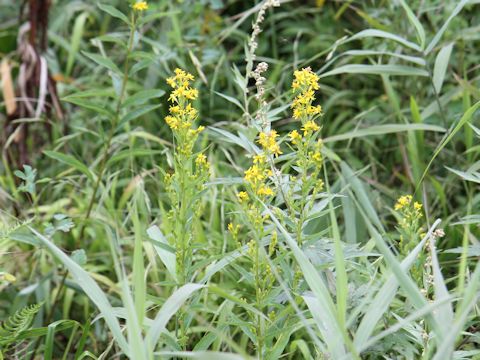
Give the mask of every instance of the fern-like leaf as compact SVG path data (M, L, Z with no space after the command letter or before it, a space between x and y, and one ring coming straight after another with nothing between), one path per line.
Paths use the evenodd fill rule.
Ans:
M20 333L25 330L29 329L31 323L34 317L39 310L43 304L34 304L23 308L19 310L12 315L0 325L0 346L7 346L15 342Z

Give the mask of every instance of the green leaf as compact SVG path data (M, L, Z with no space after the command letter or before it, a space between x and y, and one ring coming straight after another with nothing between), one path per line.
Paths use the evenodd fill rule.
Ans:
M339 322L342 327L346 327L346 319L348 291L348 279L347 275L342 242L341 241L340 233L333 204L333 196L329 196L329 209L331 229L332 235L334 242L335 272L336 270L336 293L337 309ZM330 187L326 171L326 167L324 167L327 193L331 194Z
M140 327L143 323L143 319L145 315L146 297L146 284L145 267L143 255L143 238L144 230L139 218L137 203L135 201L133 211L132 218L134 229L134 240L133 263L133 273L132 275L134 291L134 301L137 318L140 322Z
M89 58L99 65L106 68L114 73L118 75L121 75L122 73L115 63L111 60L110 59L97 54L85 52L86 51L82 51L82 54Z
M152 156L154 155L163 153L163 151L161 150L153 150L146 148L132 148L134 149L129 149L118 152L107 161L107 166L109 166L116 162L123 160L126 158L132 157L143 156Z
M121 119L119 127L120 126L122 126L131 121L158 108L162 106L161 104L158 104L154 105L145 105L138 108L128 113Z
M447 20L436 34L425 50L425 54L429 54L437 44L440 40L452 20L463 8L468 2L470 0L461 0L457 5Z
M174 251L170 251L166 248L160 246L156 243L164 244L169 246L168 242L161 231L158 226L154 225L147 229L147 235L155 242L152 242L155 250L156 250L157 254L169 273L172 278L176 281L177 280L176 275L176 256Z
M355 138L363 137L368 136L375 136L388 134L393 133L405 132L412 131L422 131L445 132L445 128L438 126L434 125L422 124L386 124L384 125L377 125L366 128L355 129L355 130L343 134L335 135L328 137L323 140L324 143L348 140Z
M364 217L368 230L375 242L377 249L383 254L385 262L394 274L405 293L405 295L411 302L414 307L418 310L428 306L428 302L422 294L420 290L408 274L404 272L400 264L387 243L385 241L380 233L375 228L369 220L365 213L360 208L360 212ZM426 319L427 322L432 329L436 336L436 340L437 344L441 344L443 336L443 332L442 328L436 319L432 314L427 314Z
M354 35L347 40L348 42L359 39L364 38L376 37L381 38L392 40L402 45L410 48L419 52L421 52L421 47L416 44L405 39L399 36L385 31L374 29L368 29L360 32Z
M102 314L116 342L123 352L128 356L129 352L129 347L112 307L106 295L88 273L47 238L32 228L28 227L30 230L53 255L60 260L69 271L77 283L96 306Z
M87 261L87 256L84 249L76 249L78 250L74 250L71 255L71 259L81 266L85 265Z
M76 92L68 95L62 98L61 100L64 101L69 101L70 99L87 98L94 97L92 98L103 97L114 97L115 93L113 89L109 88L103 88L99 89L92 89L81 91Z
M439 52L436 58L434 66L433 75L433 85L437 93L440 94L441 90L444 80L451 54L454 43L450 43L442 48Z
M453 169L449 167L446 167L447 169L460 177L464 180L474 182L480 184L480 173L478 172L465 172Z
M30 327L30 325L34 317L41 308L42 304L35 304L28 306L24 307L18 310L12 315L7 318L0 326L0 345L7 346L19 340L19 335Z
M134 105L141 105L145 103L149 100L154 98L158 98L162 97L165 93L165 91L161 89L148 89L137 92L133 95L128 97L123 103L121 106L126 107Z
M36 191L36 180L37 170L33 168L29 165L23 165L24 171L24 172L17 170L14 171L15 176L16 176L23 180L22 184L21 185L18 189L20 191L27 192L32 195L35 195Z
M70 231L74 226L74 224L72 220L66 215L62 214L55 214L53 217L53 223L48 223L48 224L45 229L45 234L49 237L51 238L56 231L61 231L66 233Z
M204 287L204 285L190 283L181 287L172 294L163 305L157 314L152 325L147 334L145 341L145 345L153 349L155 348L162 332L165 331L167 323L170 319L180 308L187 299L196 291Z
M235 98L218 92L214 92L218 95L225 99L231 103L235 104L238 107L243 111L245 111L245 110L242 104Z
M69 155L54 151L44 151L44 154L49 157L72 167L87 176L90 181L94 182L95 178L96 178L86 165L85 165L71 155Z
M311 311L313 314L320 310L320 316L315 316L316 323L332 355L336 358L342 358L345 354L345 350L344 345L345 343L351 352L356 353L351 340L345 328L342 328L333 300L325 283L311 262L288 232L269 208L264 205L264 209L271 219L276 227L283 236L285 241L292 251L295 258L302 271L303 275L314 296L303 296L306 304L312 306Z
M404 0L399 0L401 5L404 9L410 22L414 27L416 31L417 38L420 43L420 48L424 50L426 38L424 29L420 22L413 12Z
M466 111L457 124L444 138L438 146L428 164L425 169L421 178L417 185L417 189L420 187L423 180L427 174L431 166L438 155L442 150L452 139L458 131L462 128L464 124L470 121L473 116L480 106L480 101L472 106Z
M434 288L435 300L440 301L449 298L449 293L443 277L437 255L437 251L435 243L436 241L435 237L432 237L429 242L430 248L431 260L433 276L433 282ZM452 307L449 301L438 308L438 311L433 313L438 322L442 328L444 336L450 332L450 328L454 318Z
M385 64L381 65L348 64L350 65L344 65L327 72L319 75L321 79L322 78L335 75L347 73L352 74L365 74L384 75L407 76L429 76L429 73L424 69L409 66Z
M107 116L108 118L112 118L113 114L111 110L107 107L95 104L91 101L73 97L69 96L71 97L64 98L63 100L84 108L91 110L92 110L97 113L100 114Z
M47 335L45 341L45 347L43 351L43 359L48 360L52 360L53 358L54 344L55 332L60 331L66 329L62 326L65 322L69 322L71 320L58 320L48 325L47 330Z
M65 74L66 76L70 76L74 63L76 57L78 53L83 34L85 23L89 15L89 12L84 12L76 17L72 33L70 40L70 44L67 62Z
M119 19L126 23L128 25L130 25L130 22L126 15L124 14L116 8L110 5L98 3L97 6L103 11L114 17Z
M363 349L370 337L373 333L379 321L388 309L396 294L399 284L395 275L390 270L390 273L386 275L386 280L378 291L373 299L369 304L355 334L354 343L357 349ZM436 221L429 230L428 234L415 247L400 264L402 271L407 273L415 261L422 250L425 244L440 221Z
M437 360L450 359L456 343L459 334L461 334L469 317L471 314L471 310L478 302L479 297L477 292L480 286L480 263L477 263L475 270L471 277L469 284L464 293L461 301L457 307L455 315L455 321L452 323L448 323L448 332L442 342L437 348L437 350L433 360Z
M352 201L358 199L358 201L361 205L361 209L368 217L371 222L379 229L383 229L382 224L368 195L367 190L354 172L344 161L341 164L342 175L346 183L350 185L356 197L352 197Z

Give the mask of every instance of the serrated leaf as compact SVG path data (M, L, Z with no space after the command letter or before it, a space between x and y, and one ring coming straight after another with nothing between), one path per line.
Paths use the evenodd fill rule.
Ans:
M21 185L18 189L20 191L27 192L33 195L36 193L36 178L37 170L33 168L29 165L23 165L24 171L24 172L17 170L14 171L14 175L18 177L23 180L24 180Z
M87 257L86 253L84 249L76 249L78 250L74 250L71 255L72 260L76 262L77 264L81 266L85 265L87 261Z

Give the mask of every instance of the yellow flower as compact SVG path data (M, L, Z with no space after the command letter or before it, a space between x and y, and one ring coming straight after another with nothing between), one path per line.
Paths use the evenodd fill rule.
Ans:
M324 187L324 183L323 180L319 179L314 186L316 191L318 192L322 191Z
M174 72L175 72L175 76L166 79L167 84L175 90L170 94L169 101L176 102L180 99L185 98L183 99L194 100L198 97L198 90L190 87L190 82L194 80L194 76L191 74L181 69L177 68Z
M180 120L176 117L169 115L165 117L165 120L168 126L173 130L175 130L179 128Z
M295 79L292 83L293 92L297 93L297 95L293 101L291 107L293 110L293 118L305 120L313 117L322 113L322 109L320 105L314 106L312 104L315 99L315 90L319 90L319 86L318 82L319 78L309 67L304 69L295 71L294 74Z
M297 144L298 142L302 140L302 136L300 134L297 130L294 130L289 133L290 140L293 144Z
M204 126L200 126L196 129L192 129L192 126L198 116L198 111L194 108L190 102L198 97L198 90L190 87L190 82L194 80L194 76L181 69L176 68L175 71L175 75L166 80L169 86L173 89L168 100L173 103L169 108L170 114L165 119L166 122L171 129L177 134L189 142L189 147L187 145L185 154L191 153L190 152L189 148L194 142L199 133L204 130Z
M319 85L318 83L319 79L318 75L311 71L310 66L301 70L297 70L293 73L295 78L292 84L292 89L295 91L299 89L302 91L313 90L319 90Z
M302 128L303 131L305 136L310 132L314 132L319 130L321 128L312 120L310 120L305 123Z
M148 5L146 1L139 1L141 2L137 2L132 6L133 10L138 11L144 11L148 9Z
M403 195L405 196L401 196L397 201L395 205L395 210L400 210L411 204L412 198L412 196L410 195Z
M206 156L202 153L201 153L199 154L198 154L195 160L196 165L198 166L207 165L207 160Z
M243 191L242 191L237 194L237 198L239 199L240 203L243 203L244 201L248 201L249 197L247 192Z
M244 177L245 181L246 181L252 184L256 184L258 181L262 181L265 177L263 173L261 168L256 165L254 165L245 171L245 175Z
M262 154L255 155L253 158L253 163L256 164L264 164L266 162L266 158L265 154L261 153Z
M241 227L239 224L235 225L233 223L229 223L227 227L228 230L231 234L233 238L234 239L236 240L238 236L239 231Z
M316 152L312 155L312 159L316 162L322 162L322 156L320 152Z
M417 202L414 203L414 208L416 211L420 211L422 208L422 204Z
M271 196L275 195L274 194L273 190L269 187L265 186L261 186L257 191L257 195Z
M16 277L13 275L9 273L3 272L5 273L0 273L0 281L5 281L9 283L12 283L16 281Z
M259 138L258 142L262 147L265 151L269 151L271 153L276 156L280 155L282 153L278 144L276 141L278 134L275 130L272 130L268 133L262 132L259 134Z

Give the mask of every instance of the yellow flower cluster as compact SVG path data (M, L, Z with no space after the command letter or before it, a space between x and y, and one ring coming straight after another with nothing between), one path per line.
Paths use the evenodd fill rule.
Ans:
M16 277L9 273L4 272L0 272L0 281L4 281L10 283L16 282Z
M277 136L278 138L278 133L274 130L269 131L271 132L265 133L267 132L262 132L259 134L259 138L258 143L262 146L263 150L268 152L276 156L282 154L280 147L276 140Z
M322 113L322 109L320 105L315 106L311 104L315 101L315 90L319 90L319 86L318 82L319 78L310 68L304 68L304 69L295 71L294 74L295 79L292 84L292 91L297 94L291 106L293 110L293 119L302 119L302 122L307 119L312 119L313 117Z
M312 120L306 121L302 128L303 133L304 131L304 136L306 136L310 133L317 131L320 129L319 125L318 125Z
M197 168L203 168L207 169L209 168L209 164L207 160L207 158L203 153L199 153L201 154L198 154L195 160L195 165L196 163Z
M146 1L139 1L132 5L133 10L138 11L144 11L148 9L148 5Z
M273 190L269 187L265 186L261 186L257 191L257 194L261 196L273 196L274 194Z
M245 181L249 182L250 184L255 185L259 182L264 180L266 176L262 170L259 166L255 164L245 171L245 178L244 176Z
M263 153L254 156L253 160L254 164L248 169L245 172L244 180L250 185L255 193L260 196L273 196L274 192L271 188L265 185L265 181L268 177L272 176L272 171L268 167L267 161L267 157ZM240 192L239 194L239 200L242 202L244 199L240 198ZM245 199L248 199L248 194Z
M318 163L322 164L323 160L323 158L320 152L318 151L314 151L316 152L310 152L309 155L312 160L316 163Z
M237 195L237 197L241 204L242 203L248 201L249 199L248 193L245 191L240 191Z
M310 67L308 67L301 70L296 70L294 73L294 80L292 84L292 89L296 91L297 90L303 91L310 90L319 90L319 85L318 83L319 79L318 75L313 72Z
M178 145L183 147L179 150L186 155L191 155L191 149L199 133L203 131L205 127L201 126L195 129L193 125L198 116L198 111L192 105L190 101L195 100L198 96L198 90L191 87L190 82L194 80L194 76L186 71L176 68L174 76L167 79L167 83L173 90L170 95L169 100L173 103L169 109L170 115L166 116L165 120L167 124L173 131L177 139Z
M302 140L302 136L300 134L297 130L294 130L289 133L290 140L294 145L298 143L298 142Z
M417 202L413 202L413 198L412 195L406 195L399 197L394 207L395 210L401 212L401 217L399 220L399 224L401 228L406 229L415 229L414 233L417 232L416 229L418 226L418 222L422 216L422 204Z
M396 203L394 209L399 212L398 225L399 225L398 229L400 233L400 240L399 244L400 252L405 255L409 253L413 249L420 239L420 238L424 236L424 232L421 225L422 211L423 207L421 203L413 201L413 195L405 195L398 198Z
M395 205L395 210L397 210L398 211L410 206L412 202L412 195L405 195L400 197L397 201ZM417 202L413 202L413 207L415 211L420 212L422 208L422 204L421 204Z
M234 225L231 221L227 226L228 231L230 232L234 240L237 240L239 231L240 231L241 227L239 224Z
M180 103L186 100L196 100L198 96L198 90L190 87L190 82L194 80L194 76L191 74L181 69L178 68L174 71L176 75L167 79L167 84L174 89L170 95L169 100L175 103Z

